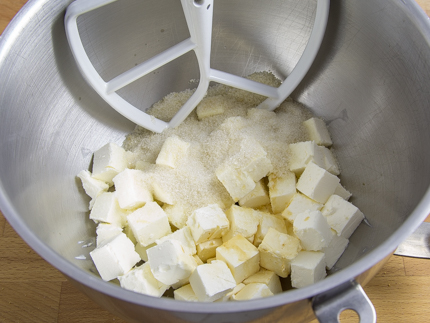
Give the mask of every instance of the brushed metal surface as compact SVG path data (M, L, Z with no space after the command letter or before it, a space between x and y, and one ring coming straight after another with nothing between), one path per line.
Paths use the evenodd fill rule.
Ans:
M88 256L94 237L94 224L89 221L87 211L88 200L75 176L81 170L89 167L93 151L110 141L121 143L125 135L133 130L134 125L115 112L89 88L76 68L66 40L63 23L64 11L70 1L30 0L5 31L0 42L0 208L10 223L29 245L100 303L118 315L135 322L144 317L151 321L158 315L168 321L214 322L283 321L306 322L313 318L310 298L366 273L366 282L374 273L373 269L394 250L400 242L412 233L430 212L429 193L430 171L430 66L430 28L427 16L411 0L332 0L326 36L320 52L308 75L292 96L327 120L335 143L334 148L342 167L341 180L353 194L352 200L366 215L369 224L362 224L351 238L350 245L327 279L309 287L284 293L267 299L223 304L191 304L139 295L100 280ZM315 0L294 1L218 0L214 9L213 67L243 76L259 70L271 70L280 77L288 75L302 52L313 23ZM133 65L187 37L184 21L174 0L123 0L83 17L79 24L85 35L84 41L94 63L106 78L116 75ZM124 89L122 95L136 105L142 102L155 102L165 94L192 86L189 80L198 77L193 55L162 69Z

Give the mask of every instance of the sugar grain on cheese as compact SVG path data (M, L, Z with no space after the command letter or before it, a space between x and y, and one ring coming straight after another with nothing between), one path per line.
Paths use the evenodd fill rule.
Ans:
M282 292L281 280L290 279L293 288L300 288L315 283L324 278L345 250L351 235L364 218L360 210L347 200L352 195L339 183L340 168L333 153L331 137L324 121L316 117L305 107L289 99L273 112L254 108L266 98L217 84L209 89L207 95L194 112L179 126L159 134L137 127L125 140L122 146L110 142L94 152L92 172L83 171L78 174L84 189L91 199L89 206L90 217L97 225L97 246L90 254L102 279L106 281L117 279L122 287L140 293L160 297L169 289L173 289L174 298L179 300L209 302L238 301L270 296ZM183 92L170 94L153 106L149 113L163 120L169 120L192 94L191 89ZM270 72L254 73L248 78L273 86L279 86L279 81Z

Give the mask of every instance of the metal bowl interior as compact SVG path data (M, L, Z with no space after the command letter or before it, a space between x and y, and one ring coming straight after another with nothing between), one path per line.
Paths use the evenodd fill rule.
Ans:
M134 321L148 307L161 313L175 313L175 320L219 322L222 313L229 322L245 322L272 314L272 322L289 317L305 321L312 317L309 298L360 275L390 254L399 242L414 230L430 211L429 195L430 163L430 65L430 26L427 18L412 0L332 1L328 27L321 49L309 73L293 94L293 98L304 104L328 122L337 156L342 167L341 181L353 194L352 202L366 214L368 224L363 223L352 237L348 248L327 279L307 288L289 291L267 299L226 304L191 304L134 294L100 279L89 257L88 244L94 241L95 226L88 218L88 201L76 177L77 172L90 166L93 151L108 142L120 143L135 126L108 106L85 82L77 69L66 40L63 22L65 9L70 1L30 0L4 33L0 43L0 206L7 219L17 231L39 254L73 280L90 296L119 315ZM305 48L315 14L315 0L263 2L256 0L217 0L214 8L213 67L243 76L257 71L270 70L283 79L289 74ZM109 79L189 36L179 2L171 0L122 0L82 16L78 23L91 60L105 79ZM173 91L179 91L192 86L190 80L199 78L195 59L190 53L120 91L121 96L143 109ZM165 314L165 321L173 320L171 314Z

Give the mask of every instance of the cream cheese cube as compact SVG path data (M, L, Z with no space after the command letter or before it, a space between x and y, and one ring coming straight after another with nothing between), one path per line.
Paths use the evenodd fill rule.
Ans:
M261 283L267 285L273 294L277 294L282 292L282 287L279 276L274 272L263 268L260 271L244 280L243 284L257 283Z
M257 182L267 175L271 171L273 167L270 160L267 157L267 153L259 143L258 141L250 137L245 137L241 142L241 147L239 152L233 159L233 163L236 163L242 166L240 167L242 171L250 176L254 182Z
M228 266L223 261L215 260L208 264L204 264L197 267L190 277L190 284L199 301L204 302L212 302L223 297L235 288L236 282Z
M126 212L120 208L118 201L114 192L105 192L98 196L90 213L89 218L96 222L100 222L109 223L119 227L123 226L125 222Z
M255 299L266 297L274 295L266 284L260 283L249 283L251 284L246 284L239 292L232 297L233 300L239 301Z
M319 149L324 159L324 165L320 167L322 167L332 174L336 176L340 174L340 171L339 166L336 159L333 154L332 150L322 146L320 146Z
M147 262L148 260L147 250L155 246L156 244L155 242L150 244L151 245L145 246L144 246L138 242L135 245L135 250L139 255L143 261Z
M235 295L242 289L246 286L245 284L241 283L240 283L236 285L236 286L233 290L228 293L223 297L215 301L216 302L224 302L234 300L234 295Z
M100 223L97 225L96 232L96 245L99 246L103 244L106 241L118 235L123 232L121 227L107 223Z
M173 193L170 188L170 184L158 178L152 178L151 181L151 191L154 199L161 202L169 205L173 205L176 203L176 199Z
M92 172L92 177L96 179L101 180L105 182L110 186L113 184L112 180L116 175L124 170L128 166L125 150L121 147L114 143L108 143L95 152L94 153Z
M323 204L315 201L300 193L296 193L291 200L290 203L284 211L283 210L282 216L287 220L292 223L293 223L297 215L307 210L313 211L322 210Z
M273 174L269 174L268 178L269 180L268 184L270 200L272 208L273 213L276 214L283 212L288 205L292 198L296 192L296 175L292 172L286 172L284 175L280 176Z
M347 190L339 183L336 188L334 194L339 196L346 200L350 200L349 199L352 195L352 193L351 193Z
M167 240L147 250L148 260L154 277L161 282L167 285L172 285L177 283L182 280L187 279L196 268L197 264L193 256L186 253L183 249L180 242L176 240Z
M210 258L215 258L216 256L216 248L217 248L223 244L223 240L220 238L216 239L214 239L203 242L197 245L197 254L201 261L205 262Z
M297 175L301 174L309 163L312 162L316 164L321 167L325 167L325 160L318 145L313 141L302 142L294 143L289 145L290 154L289 169Z
M162 146L161 150L156 160L156 164L160 165L164 165L172 168L176 168L180 162L186 155L187 151L190 147L190 143L184 141L174 134L173 136L167 138Z
M214 239L221 238L224 233L228 231L229 227L229 222L225 214L219 206L215 204L212 204L205 207L200 208L194 211L190 216L187 221L187 225L190 229L194 240L196 244L198 244L210 240Z
M342 236L338 236L334 230L332 229L332 233L333 237L329 245L321 250L325 254L326 266L326 267L329 271L335 264L339 259L345 250L349 242L350 241Z
M321 210L322 214L326 217L329 224L337 233L347 239L349 238L362 221L364 217L363 213L355 206L351 203L345 200L341 197L337 195L332 195Z
M86 193L91 199L90 203L89 204L89 210L93 209L92 208L96 198L102 193L107 191L109 187L110 186L103 181L93 178L91 174L92 173L87 170L82 170L77 176L81 179L82 185Z
M197 116L199 120L216 115L223 114L225 110L229 108L229 100L221 95L212 96L203 98L199 104L197 105L196 110Z
M144 246L147 246L164 236L170 234L171 230L166 213L163 210L156 202L148 202L143 207L138 209L127 216L128 223L137 241Z
M261 180L257 182L254 189L238 201L240 206L252 208L256 208L269 204L270 202L268 191L264 182L264 179L261 179Z
M252 244L259 224L259 213L251 208L241 207L236 205L232 205L225 213L230 224L230 230L225 233L222 238L224 243L237 235L240 235L247 239L248 239Z
M294 221L293 227L295 235L299 238L302 248L309 251L318 251L328 246L332 239L332 235L331 228L326 219L320 211L305 211L305 212L298 214Z
M124 209L135 209L141 207L147 203L153 201L153 196L145 181L145 176L143 172L139 170L126 169L113 178L114 183L117 196L120 207Z
M124 233L120 233L120 234L106 241L100 246L89 253L102 279L106 281L109 281L127 273L140 259L139 255L135 252L134 245L126 236Z
M216 249L216 259L224 261L227 265L232 273L236 283L240 283L246 278L259 271L260 267L259 263L260 259L258 249L244 237L240 235L236 235L221 246Z
M163 209L167 215L170 223L177 228L180 229L186 226L187 218L188 220L188 215L183 206L179 204L169 205L166 204L162 206Z
M184 301L197 302L199 301L190 284L187 284L175 290L174 291L174 299L177 300Z
M257 247L260 245L264 238L270 228L276 228L276 230L282 233L287 233L287 229L285 221L282 217L278 216L265 212L259 212L259 224L254 239L253 244Z
M291 282L293 287L297 288L301 288L315 283L325 278L326 274L325 266L326 266L325 256L323 252L307 251L301 251L295 258L291 263Z
M192 236L191 231L189 227L184 227L184 228L177 230L172 233L161 238L157 240L156 241L157 245L167 240L175 240L179 241L185 253L186 253L192 256L193 255L197 253L196 246Z
M261 244L259 245L258 249L260 253L260 263L261 267L274 272L279 276L285 278L290 274L291 266L290 267L291 262L297 255L301 248L299 239L284 233L279 232L273 228L269 228L269 229Z
M317 118L313 117L303 122L303 124L306 128L308 132L309 136L311 140L316 142L319 145L326 146L328 147L332 145L332 141L329 132L325 123L322 119Z
M218 179L224 186L227 191L235 202L237 202L251 192L255 188L256 184L252 177L241 170L236 169L229 163L223 163L216 169L215 174Z
M328 199L334 192L336 188L340 181L339 178L312 162L310 162L306 167L299 179L297 185L297 190L304 194L310 198L320 203L325 203Z
M152 273L149 263L144 263L144 264L131 270L124 275L118 277L121 287L135 292L156 297L161 297L164 293L170 286L162 283L155 278Z

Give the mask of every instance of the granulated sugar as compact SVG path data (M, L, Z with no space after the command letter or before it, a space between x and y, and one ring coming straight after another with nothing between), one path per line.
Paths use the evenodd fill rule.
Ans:
M139 127L127 137L123 145L125 149L134 153L135 159L141 161L146 166L142 169L147 175L149 180L158 180L171 194L175 203L181 205L187 213L197 208L216 203L225 209L234 203L228 193L215 174L215 170L228 158L238 152L245 140L256 140L264 149L273 166L273 173L280 175L288 169L288 145L291 143L310 140L302 122L312 117L311 112L301 105L291 100L287 100L273 112L254 108L265 99L265 97L222 85L216 85L210 88L206 97L200 104L219 104L224 113L204 118L199 120L195 110L181 125L174 129L167 129L161 134L154 133ZM186 155L175 168L154 164L165 140L173 134L191 144ZM156 117L168 121L192 94L191 90L178 93L172 93L156 104L149 112ZM279 86L279 81L271 73L264 72L251 75L249 78L272 86Z

